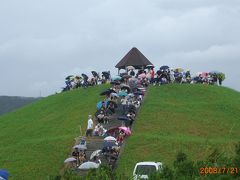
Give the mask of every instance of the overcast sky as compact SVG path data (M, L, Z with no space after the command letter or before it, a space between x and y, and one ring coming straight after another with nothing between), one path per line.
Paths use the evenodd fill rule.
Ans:
M182 67L193 72L217 70L226 73L226 79L224 85L240 91L240 0L127 0L90 0L86 1L76 0L43 0L39 1L27 0L8 0L0 2L0 89L0 95L39 96L41 91L41 96L46 96L61 90L64 85L64 77L70 74L88 73L92 70L100 71L109 70L114 74L118 73L114 67L118 62L132 47L136 47L157 67L166 64L173 67Z

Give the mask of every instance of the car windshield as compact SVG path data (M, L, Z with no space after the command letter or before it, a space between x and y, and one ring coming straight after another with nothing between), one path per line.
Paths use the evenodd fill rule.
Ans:
M150 175L152 173L156 172L156 167L153 165L138 165L136 169L136 174L141 175Z

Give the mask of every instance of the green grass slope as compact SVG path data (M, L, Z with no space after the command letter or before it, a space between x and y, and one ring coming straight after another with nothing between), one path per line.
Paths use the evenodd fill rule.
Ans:
M240 93L230 89L216 86L194 85L178 85L174 84L158 87L150 87L144 103L141 108L133 128L133 134L127 141L125 148L120 160L118 170L119 173L125 173L131 176L135 163L142 161L160 161L171 166L176 156L177 152L182 151L194 160L203 160L215 148L219 148L220 151L225 152L228 157L234 152L233 144L239 141L240 135Z
M46 179L49 174L54 175L58 174L63 164L64 159L69 156L75 137L80 136L79 127L81 124L83 132L85 132L87 121L87 117L89 113L95 113L96 108L96 104L101 98L98 94L107 88L107 86L99 86L86 89L75 90L51 96L43 99L33 104L16 111L0 117L0 137L1 141L0 146L0 167L9 170L12 179Z

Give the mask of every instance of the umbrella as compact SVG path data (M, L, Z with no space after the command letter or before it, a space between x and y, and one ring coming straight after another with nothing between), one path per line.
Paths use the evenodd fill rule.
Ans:
M128 93L130 93L130 91L131 91L129 86L125 85L121 87L121 90L127 90Z
M82 76L84 79L88 79L88 76L86 74L82 74Z
M129 93L127 97L132 98L130 97L134 97L134 95L135 94L131 93L130 94Z
M130 134L131 136L131 130L127 127L119 127L119 131L120 130L124 131L125 134L129 136Z
M128 121L130 119L126 116L120 116L116 119L123 121Z
M203 72L199 75L202 77L207 77L208 75L208 73L207 72Z
M147 76L145 75L147 74L143 73L139 75L138 74L138 78L145 78Z
M202 73L203 72L198 72L197 71L196 76L200 76Z
M95 151L91 154L90 159L92 159L96 156L99 156L102 151L103 150L97 150Z
M120 96L116 93L111 93L111 96L115 97L119 97Z
M115 140L117 139L112 136L106 136L108 137L104 138L104 141L117 141Z
M72 75L70 75L65 78L67 80L74 79L74 76Z
M86 162L82 164L77 168L81 170L95 169L99 167L99 164L93 162L87 161L89 162Z
M154 68L154 65L147 65L146 68Z
M103 145L103 149L108 148L112 148L113 146L117 146L117 144L115 142L111 141L104 141Z
M115 132L116 131L118 131L118 127L115 127L108 129L109 130L105 133L110 134L111 134Z
M122 77L118 76L116 76L112 78L113 81L117 81L122 79Z
M129 70L133 70L136 69L132 66L127 66L126 69Z
M160 70L165 70L169 69L169 66L165 65L164 65L160 67Z
M1 169L0 170L0 179L7 180L9 176L9 172L5 170Z
M106 95L110 95L112 93L109 89L105 91L99 94L102 96Z
M123 97L129 95L124 91L120 91L118 94L118 96Z
M63 162L66 163L72 162L76 161L76 158L72 157L68 158Z
M91 71L92 75L95 77L99 76L97 75L99 74L95 71Z
M96 106L98 110L99 109L102 107L102 103L103 101L100 101L99 101ZM103 102L105 102L106 105L104 106L107 106L108 101L106 100Z
M184 72L184 69L182 68L176 68L175 71L179 73Z
M77 148L81 150L86 150L88 148L84 145L76 145L73 147L74 149Z

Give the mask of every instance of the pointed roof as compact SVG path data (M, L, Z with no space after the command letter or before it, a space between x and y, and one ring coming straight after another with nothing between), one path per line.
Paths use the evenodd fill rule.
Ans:
M148 65L153 65L139 50L135 47L133 47L120 61L115 67L119 69L124 69L128 66L132 66L136 68L137 69L141 69L143 66L144 68Z

